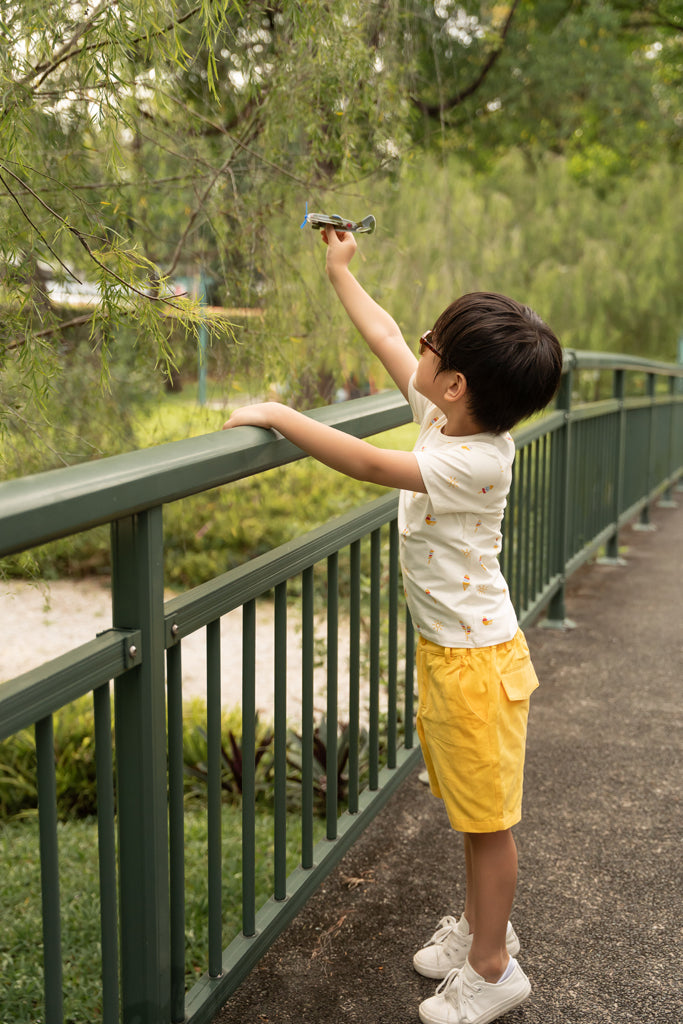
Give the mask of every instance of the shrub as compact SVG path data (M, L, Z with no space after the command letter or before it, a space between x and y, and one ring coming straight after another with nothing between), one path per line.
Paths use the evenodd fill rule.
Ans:
M87 817L95 814L97 805L94 736L94 714L88 699L84 698L67 706L54 716L54 737L57 807L60 820ZM34 729L25 729L0 743L0 819L8 819L36 811L38 800L36 777L37 763Z
M97 790L93 710L87 697L60 710L54 719L54 743L58 817L63 821L94 816L97 812ZM36 776L36 749L33 729L25 729L0 743L0 821L33 815L38 807ZM186 802L190 804L205 804L208 781L207 756L206 708L202 700L186 703L183 722L184 789ZM243 760L240 710L221 715L221 786L224 803L239 804L242 796ZM273 794L273 728L256 720L256 800L260 805L271 806ZM325 811L321 803L326 787L326 727L324 717L314 732L315 788L318 810ZM298 805L301 761L301 737L291 730L288 734L288 752L290 803ZM341 725L339 734L337 775L339 799L344 800L347 794L348 726ZM363 731L361 735L361 756L366 751L367 739Z

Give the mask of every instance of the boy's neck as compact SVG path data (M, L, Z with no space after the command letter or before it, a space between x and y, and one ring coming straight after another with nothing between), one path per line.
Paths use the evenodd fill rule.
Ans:
M469 436L485 432L481 426L472 416L467 409L464 402L457 402L452 407L442 410L446 416L446 422L441 429L442 433L447 436Z

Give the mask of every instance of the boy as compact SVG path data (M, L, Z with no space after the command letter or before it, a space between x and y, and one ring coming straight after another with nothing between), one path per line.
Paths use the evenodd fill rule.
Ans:
M528 998L531 985L514 957L520 944L508 921L517 879L517 855L511 827L520 820L523 770L529 697L538 684L498 562L502 520L511 479L514 445L508 431L520 420L545 407L555 394L561 376L562 352L556 337L532 311L505 297L481 292L463 296L446 309L421 339L419 360L408 348L396 323L364 290L348 268L357 246L351 233L324 231L327 274L350 318L410 403L421 430L413 452L382 450L272 402L235 411L225 426L254 425L275 428L307 453L349 476L400 488L399 521L402 569L407 600L417 632L418 730L433 794L443 799L452 828L464 834L467 894L461 919L444 917L429 943L414 955L414 968L427 977L443 979L434 996L425 1000L418 1010L423 1024L487 1024Z

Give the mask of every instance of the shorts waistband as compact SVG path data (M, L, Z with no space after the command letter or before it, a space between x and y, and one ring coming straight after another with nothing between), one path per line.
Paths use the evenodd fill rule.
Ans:
M497 651L506 652L512 649L524 635L520 627L511 640L484 647L449 647L440 645L422 636L418 636L418 646L431 651L433 654L440 655L448 662L458 659L466 659L472 656L485 656L482 652L493 652Z

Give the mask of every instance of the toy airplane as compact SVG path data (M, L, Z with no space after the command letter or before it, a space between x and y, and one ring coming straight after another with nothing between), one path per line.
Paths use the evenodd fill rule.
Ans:
M306 215L300 227L303 228L309 223L313 229L320 229L324 227L330 226L340 231L346 231L358 233L373 233L376 226L376 221L374 216L370 215L366 216L362 221L356 222L343 218L337 214L309 213L306 206Z

